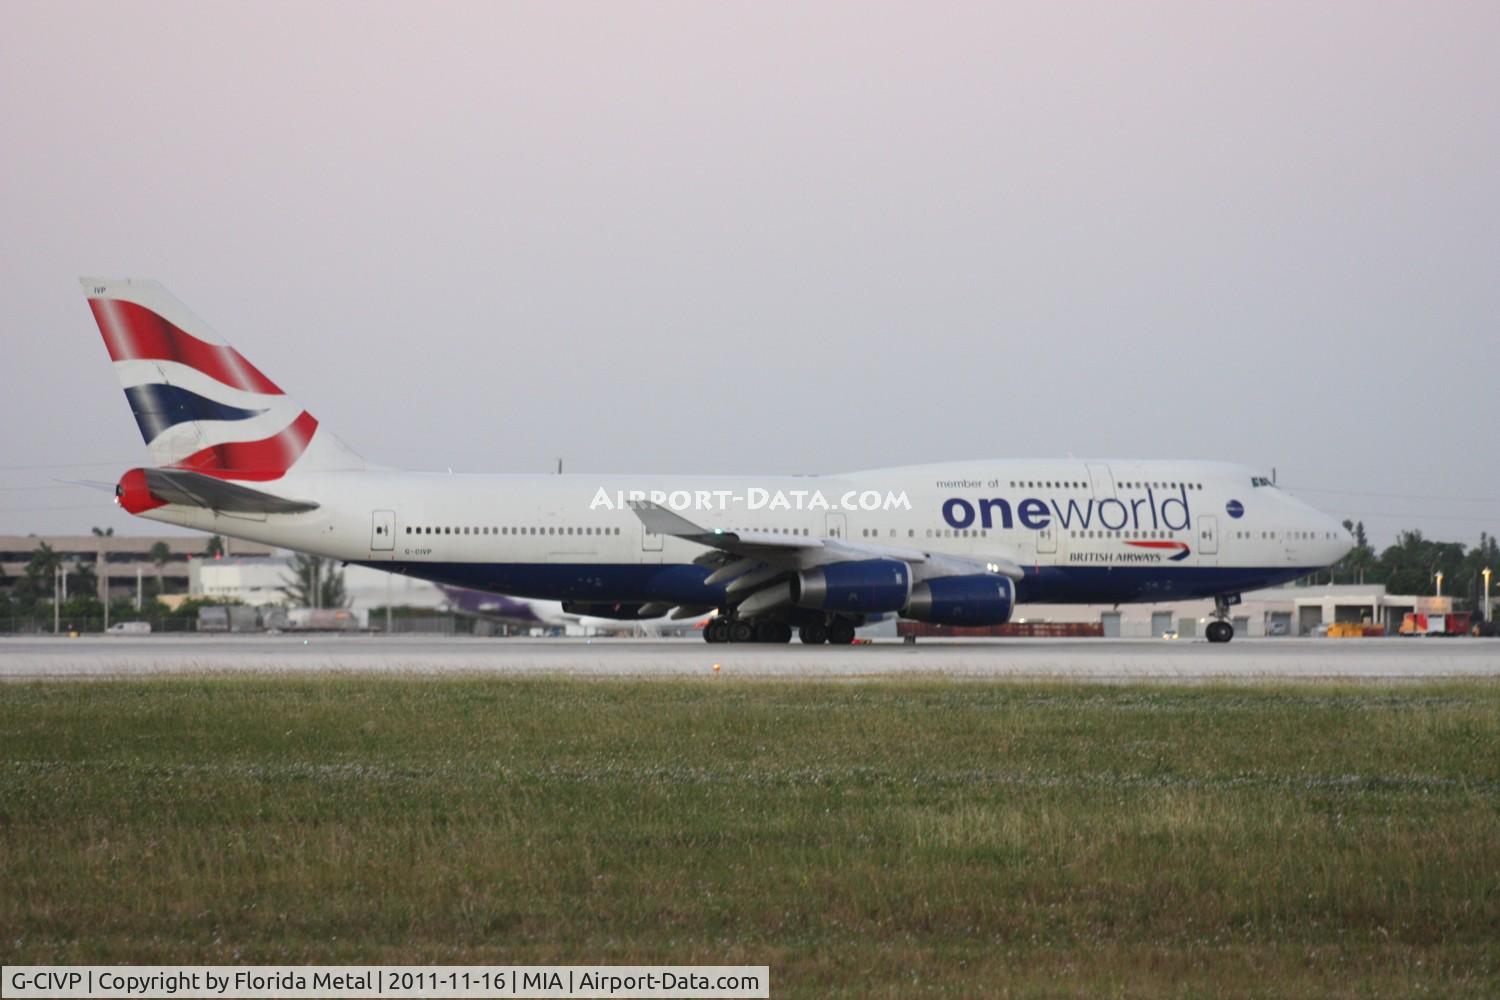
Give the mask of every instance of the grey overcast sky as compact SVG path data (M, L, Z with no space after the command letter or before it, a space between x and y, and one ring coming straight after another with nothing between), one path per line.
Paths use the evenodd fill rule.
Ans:
M1221 458L1269 468L1331 514L1363 516L1378 543L1405 525L1466 543L1500 529L1500 347L1500 3L721 4L22 4L0 5L0 299L0 533L154 529L113 509L108 495L55 484L55 478L113 479L146 456L75 278L81 274L156 277L367 458L389 464L461 471L545 471L562 455L570 471L812 472L961 458L1057 455Z

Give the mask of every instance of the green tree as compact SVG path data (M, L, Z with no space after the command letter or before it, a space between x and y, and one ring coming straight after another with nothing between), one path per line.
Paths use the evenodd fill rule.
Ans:
M46 543L42 541L33 552L14 590L13 598L19 610L34 610L39 603L50 603L53 599L55 574L61 564L59 555Z
M216 534L210 537L203 553L204 558L215 559L222 558L225 554L225 544L223 539L220 535Z
M1483 571L1488 568L1492 571L1491 594L1495 591L1494 585L1500 575L1500 542L1494 536L1481 532L1479 544L1464 556L1451 590L1445 580L1445 591L1468 598L1472 609L1477 612L1482 612L1484 595Z
M164 567L171 558L171 549L164 541L158 541L151 546L148 552L148 558L156 566L157 582L157 595L164 593Z
M1462 578L1465 546L1461 543L1430 541L1418 530L1400 532L1397 543L1389 547L1381 554L1379 562L1389 592L1400 594L1431 595L1435 593L1437 573L1443 573L1445 594L1454 594L1453 588Z
M65 573L67 582L66 589L70 599L76 596L93 595L97 598L98 588L98 576L94 567L75 559L68 561L65 565Z
M1363 522L1346 519L1343 523L1344 528L1349 532L1355 543L1354 547L1335 568L1336 576L1355 583L1364 584L1378 563L1377 555L1369 542Z
M101 556L98 561L103 568L103 580L99 581L99 595L101 602L108 600L109 576L108 564L109 560L108 555L109 550L107 545L101 542ZM114 537L114 527L102 528L95 526L91 529L94 536L102 539Z
M346 606L347 598L345 591L343 571L331 560L308 554L299 553L294 555L291 566L292 575L284 578L282 592L293 606L324 608L338 608Z

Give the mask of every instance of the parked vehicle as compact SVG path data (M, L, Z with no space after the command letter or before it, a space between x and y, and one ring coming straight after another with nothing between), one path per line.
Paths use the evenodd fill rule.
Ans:
M106 634L113 635L149 635L153 631L149 622L141 621L130 621L128 622L118 622L112 625L106 630Z
M286 631L358 631L360 627L359 619L351 610L339 608L314 609L310 608L293 608L286 611Z
M259 615L255 608L241 606L211 606L199 608L198 632L249 632L258 631L260 627Z
M1469 634L1471 627L1471 615L1467 612L1453 612L1445 614L1430 614L1418 612L1404 614L1399 634L1403 636L1459 636Z

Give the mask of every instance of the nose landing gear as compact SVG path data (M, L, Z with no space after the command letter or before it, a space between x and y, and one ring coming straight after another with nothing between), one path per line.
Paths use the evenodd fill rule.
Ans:
M1230 599L1229 595L1220 595L1215 597L1214 621L1210 622L1205 629L1205 636L1210 643L1228 643L1233 639L1235 630L1229 619Z

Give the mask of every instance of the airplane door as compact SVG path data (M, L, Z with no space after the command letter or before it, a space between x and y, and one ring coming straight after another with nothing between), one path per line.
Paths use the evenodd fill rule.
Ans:
M825 533L828 538L842 539L846 537L847 527L847 516L843 513L827 513L826 518Z
M1093 497L1097 500L1114 499L1116 496L1115 485L1110 467L1106 464L1098 463L1087 463L1087 468L1090 479Z
M653 533L647 530L644 524L641 525L641 544L642 552L645 553L644 562L661 562L663 546L663 536L657 533Z
M372 531L370 549L374 551L392 551L395 546L394 536L395 516L393 511L375 511L372 515Z
M1198 521L1198 551L1200 555L1213 556L1218 555L1218 543L1217 520L1216 516L1199 516Z
M1036 531L1036 550L1039 555L1057 554L1057 528L1055 523L1049 523L1046 527Z

